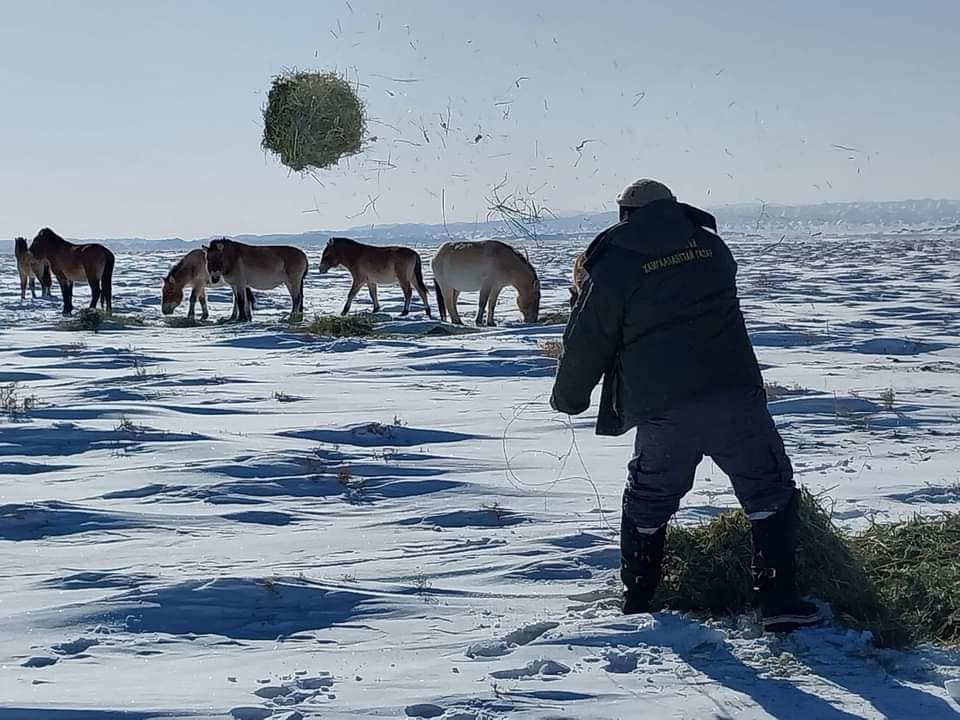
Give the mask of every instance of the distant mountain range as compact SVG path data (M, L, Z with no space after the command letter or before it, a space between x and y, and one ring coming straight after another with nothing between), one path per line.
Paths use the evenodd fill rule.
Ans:
M716 216L722 233L741 236L758 235L769 237L774 235L845 234L960 233L960 201L923 199L891 202L837 203L800 206L746 204L710 208ZM495 219L478 223L365 225L342 230L317 230L299 234L233 235L236 240L257 244L291 244L308 247L324 244L333 234L373 243L432 244L446 239L511 238L535 236L545 241L558 236L591 236L617 220L614 212L563 215L517 226ZM121 238L103 240L118 249L171 249L195 246L207 240Z

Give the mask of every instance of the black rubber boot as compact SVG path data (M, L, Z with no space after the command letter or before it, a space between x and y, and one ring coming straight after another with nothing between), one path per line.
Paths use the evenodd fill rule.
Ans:
M666 531L666 526L662 527L655 532L646 534L638 532L632 522L623 517L621 524L621 579L624 585L623 614L651 613L653 597L660 581Z
M762 624L766 632L790 632L798 628L815 625L823 621L818 607L814 604L801 599L796 586L797 563L796 558L799 523L799 491L795 491L789 503L777 513L765 519L752 521L753 559L753 572L754 589L757 593Z

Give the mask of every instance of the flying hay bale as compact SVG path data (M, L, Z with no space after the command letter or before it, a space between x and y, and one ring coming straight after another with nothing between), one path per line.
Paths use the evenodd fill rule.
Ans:
M833 524L829 511L805 489L801 495L798 582L803 593L830 603L836 618L851 627L871 631L878 647L902 647L921 642L960 643L960 514L871 525L866 531L850 537ZM663 578L657 600L675 610L723 614L747 611L751 601L750 524L740 510L725 513L699 526L670 526L667 535Z
M356 154L361 150L366 130L366 117L363 103L349 82L333 72L303 72L291 71L275 76L263 112L264 126L262 147L276 154L283 165L298 172L331 167L341 159Z

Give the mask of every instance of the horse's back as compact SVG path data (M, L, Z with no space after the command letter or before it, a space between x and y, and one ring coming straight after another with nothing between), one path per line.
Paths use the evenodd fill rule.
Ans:
M90 264L102 269L107 263L116 260L112 251L104 245L97 243L82 244L74 245L73 250L74 254L80 261L84 265Z
M499 282L499 275L496 250L486 241L449 241L440 247L432 260L433 273L440 285L459 290L469 291L480 290L484 285Z
M306 254L299 248L286 245L251 245L236 243L239 247L238 258L242 266L245 279L248 285L259 290L269 290L292 279L298 281L307 270L308 262ZM231 275L237 270L230 267L224 275Z

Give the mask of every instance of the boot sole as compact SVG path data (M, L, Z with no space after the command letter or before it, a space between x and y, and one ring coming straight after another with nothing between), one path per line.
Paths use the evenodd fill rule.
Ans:
M762 623L765 632L780 633L787 633L800 628L816 626L824 622L825 618L818 613L813 614L784 614L763 618Z

